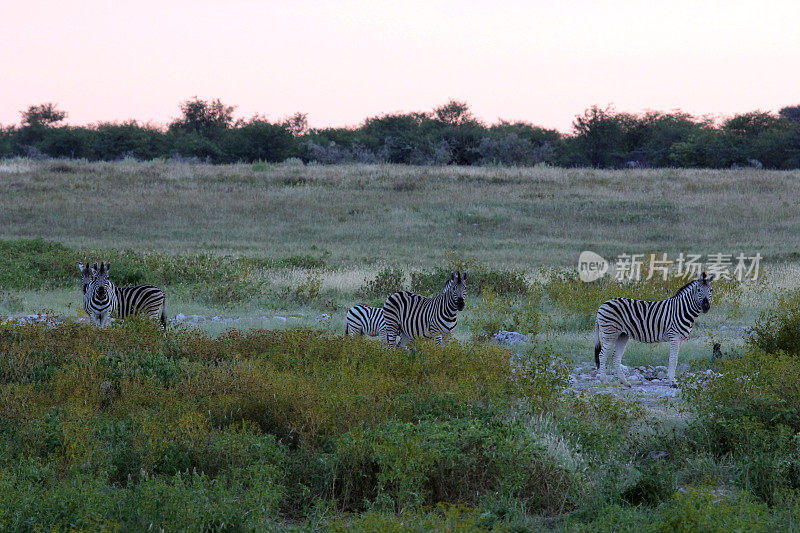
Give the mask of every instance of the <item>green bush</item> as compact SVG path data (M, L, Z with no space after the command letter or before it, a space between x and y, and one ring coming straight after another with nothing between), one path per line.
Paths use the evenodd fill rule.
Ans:
M320 270L312 269L307 271L304 278L293 290L293 295L295 299L302 303L306 303L314 300L319 296L322 285L322 275Z
M366 499L384 510L396 511L441 503L466 503L477 505L485 495L502 494L520 501L531 511L553 512L575 504L576 473L566 470L548 455L547 449L532 440L522 425L472 417L441 420L422 419L416 422L391 421L370 430L357 429L346 434L337 441L336 452L339 466L340 492L335 496L348 508L360 508Z
M402 290L405 277L405 274L402 269L388 267L378 272L374 279L368 281L359 289L358 294L361 298L385 299L390 294Z
M492 289L486 289L481 295L478 301L470 310L465 319L465 323L475 339L486 339L502 330L519 332L533 337L537 335L544 320L539 308L539 299L535 296L529 297L518 304L515 309L511 301L495 294Z
M83 260L77 252L60 244L46 241L41 239L31 240L0 240L0 286L9 289L38 289L46 287L78 285L79 281L79 276L77 272L77 263Z
M468 294L480 295L489 290L499 296L525 296L529 294L532 288L527 279L524 271L510 270L490 270L480 267L467 267L468 277ZM412 291L428 296L440 293L452 270L442 267L425 271L412 271L410 275Z
M720 365L718 374L687 376L683 391L697 416L694 428L695 438L706 443L719 456L732 455L738 467L738 482L764 501L773 504L778 501L779 495L789 489L800 489L800 413L800 358L781 353L774 355L751 350L741 358L725 361Z
M779 296L775 305L772 309L763 312L747 334L746 347L772 354L781 352L795 356L800 355L800 292L792 292Z

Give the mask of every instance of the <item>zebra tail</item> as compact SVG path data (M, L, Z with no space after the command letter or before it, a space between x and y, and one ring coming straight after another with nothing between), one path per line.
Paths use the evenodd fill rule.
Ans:
M595 357L596 367L599 368L600 364L600 357L599 357L601 350L601 344L599 334L599 326L596 320L594 329L595 343Z
M349 322L346 321L345 334L346 335L350 334L349 333Z
M166 322L166 317L165 313L166 301L164 301L162 305L160 317L160 322L162 326L163 329L166 330L167 323Z

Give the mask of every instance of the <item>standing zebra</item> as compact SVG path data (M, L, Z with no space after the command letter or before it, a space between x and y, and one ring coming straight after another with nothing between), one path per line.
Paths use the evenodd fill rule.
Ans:
M383 310L384 309L363 304L359 304L350 308L347 312L346 317L346 326L345 333L354 336L361 336L365 335L374 336L380 336L385 335L386 329Z
M594 331L595 339L595 359L602 381L606 381L605 369L607 357L613 355L614 373L625 386L629 385L621 370L621 361L628 338L647 343L670 342L669 366L667 375L670 383L674 384L679 349L683 340L688 338L695 320L701 312L706 313L710 309L713 275L707 277L704 271L702 276L688 283L679 289L673 297L659 301L646 301L627 298L617 298L606 301L598 309Z
M398 345L403 348L411 339L422 336L428 338L436 335L437 344L441 344L445 335L450 335L457 323L457 312L464 310L465 302L467 273L452 272L441 293L431 299L408 291L397 292L388 296L383 308L386 325L387 342L390 346L394 345L399 334L400 337Z
M79 263L82 278L84 297L84 309L89 316L92 323L105 327L110 316L122 319L135 314L143 314L160 320L162 327L166 329L165 304L165 295L163 289L150 285L141 285L125 287L116 287L108 278L110 263L100 263L99 268L95 262L92 268Z

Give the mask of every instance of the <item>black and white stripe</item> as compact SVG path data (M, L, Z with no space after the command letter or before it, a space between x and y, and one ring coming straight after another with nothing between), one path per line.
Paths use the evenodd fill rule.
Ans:
M457 323L457 312L463 310L465 303L467 273L452 272L441 293L435 297L429 298L407 291L397 292L388 296L383 308L386 325L387 342L391 347L396 343L403 348L412 339L419 337L428 337L436 336L437 342L441 344L445 335L450 335Z
M667 375L670 382L674 382L679 349L682 342L688 338L695 320L701 312L705 313L710 309L713 276L707 277L705 271L701 277L686 284L671 298L659 301L646 301L627 298L617 298L604 302L598 309L594 331L595 337L595 360L602 379L606 379L605 372L606 362L609 355L613 355L613 366L615 374L624 385L629 385L621 370L621 362L625 347L630 338L644 343L670 342L669 366Z
M361 304L349 308L347 312L345 321L346 323L345 333L354 336L361 336L365 335L372 336L380 336L385 335L386 329L386 325L382 308Z
M96 264L91 267L78 264L81 271L84 296L84 309L93 323L104 327L111 316L122 319L132 315L141 314L160 320L162 327L166 328L165 303L165 294L163 290L153 285L142 285L122 287L115 286L108 278L110 263L100 263L99 268Z

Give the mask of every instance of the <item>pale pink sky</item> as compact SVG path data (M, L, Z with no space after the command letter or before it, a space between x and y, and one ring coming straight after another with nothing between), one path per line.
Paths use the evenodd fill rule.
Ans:
M682 109L691 113L724 115L757 109L774 110L800 102L800 2L794 1L472 1L385 2L380 0L343 2L212 0L69 1L3 0L0 4L0 124L16 124L27 105L52 101L68 112L70 124L129 119L166 123L178 115L178 104L194 95L238 106L237 116L248 117L258 112L275 121L298 111L307 112L312 127L356 125L366 117L388 112L428 110L452 98L468 101L476 115L490 123L500 118L522 120L568 132L573 116L592 104L612 104L625 111Z

